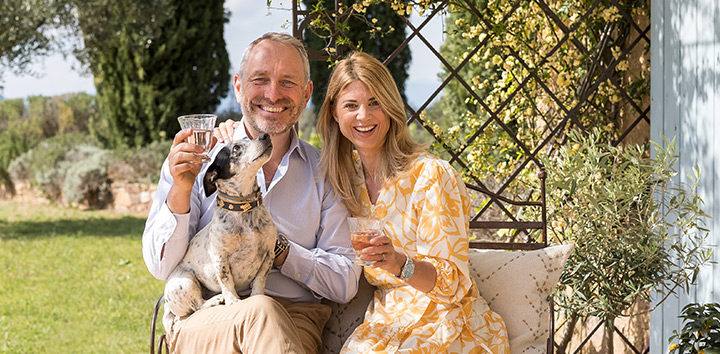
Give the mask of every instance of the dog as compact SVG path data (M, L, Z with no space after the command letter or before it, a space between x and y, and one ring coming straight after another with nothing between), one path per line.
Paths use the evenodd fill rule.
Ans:
M210 195L217 189L217 201L211 221L193 237L183 258L170 275L164 288L165 312L162 323L169 332L176 318L183 318L201 309L221 304L230 305L239 301L238 291L244 290L251 286L251 296L264 294L266 280L274 260L274 251L277 235L276 227L269 212L262 204L262 198L256 177L257 171L271 158L272 144L266 133L250 141L234 141L219 152L204 176L203 183L206 195ZM203 296L208 294L215 294L206 300Z

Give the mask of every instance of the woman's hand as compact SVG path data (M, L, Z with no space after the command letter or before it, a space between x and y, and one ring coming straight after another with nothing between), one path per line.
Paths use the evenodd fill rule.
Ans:
M389 237L383 234L384 235L377 236L370 240L371 245L363 249L360 259L366 261L374 261L373 267L384 269L396 276L400 276L400 271L406 260L406 255L395 250Z
M216 137L219 142L223 143L232 141L234 130L242 126L242 123L239 121L234 121L228 118L228 120L221 122L218 127L214 129L213 133L214 137Z
M370 241L372 245L365 248L362 251L360 259L375 262L372 266L377 268L384 269L399 278L402 268L406 261L407 257L406 255L395 250L389 237L383 234L374 238ZM429 292L434 288L437 276L437 272L433 265L429 262L415 259L411 259L415 266L415 271L411 277L404 281L409 285L423 292Z

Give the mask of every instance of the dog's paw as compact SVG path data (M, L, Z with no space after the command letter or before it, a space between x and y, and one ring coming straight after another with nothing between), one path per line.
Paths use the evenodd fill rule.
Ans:
M224 298L222 294L218 294L205 301L199 309L203 309L218 305L223 304L224 300Z
M224 302L226 306L228 306L232 305L241 301L239 298L232 295L228 296L228 295L225 296L225 300Z

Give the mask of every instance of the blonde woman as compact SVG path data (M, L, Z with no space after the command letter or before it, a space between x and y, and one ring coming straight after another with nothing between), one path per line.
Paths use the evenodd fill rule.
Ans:
M375 263L364 268L365 277L376 289L373 300L367 309L364 322L354 331L341 350L346 353L390 352L463 353L509 353L508 339L503 319L489 309L469 274L468 255L469 244L468 233L470 202L465 186L458 173L445 161L426 153L409 135L402 99L388 70L382 63L367 54L356 52L337 63L330 80L326 96L318 117L317 130L324 142L320 163L324 174L353 216L367 216L385 220L384 234L373 239L372 246L363 249L361 259Z

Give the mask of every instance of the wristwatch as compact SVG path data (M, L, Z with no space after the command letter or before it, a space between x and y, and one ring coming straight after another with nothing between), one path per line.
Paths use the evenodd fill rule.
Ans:
M277 258L289 248L289 242L287 238L284 234L280 233L278 233L276 243L274 250L274 255L275 259Z
M406 255L406 260L404 264L401 268L399 279L406 281L410 278L411 278L414 273L415 269L415 266L412 258Z

